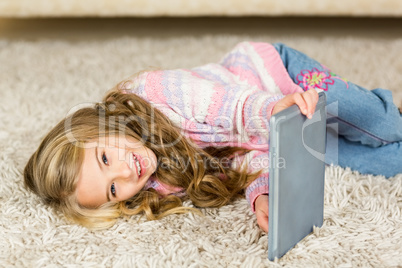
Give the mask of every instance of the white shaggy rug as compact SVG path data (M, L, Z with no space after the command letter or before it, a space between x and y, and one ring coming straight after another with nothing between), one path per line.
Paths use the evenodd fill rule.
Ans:
M336 167L328 167L326 172L324 224L301 242L281 259L271 262L267 260L267 236L257 226L256 220L244 199L219 209L203 209L204 217L190 215L174 215L159 221L146 221L139 217L121 220L113 228L103 231L93 232L79 226L70 224L42 204L38 198L23 188L22 170L26 162L46 132L78 103L98 101L105 91L124 78L140 70L153 66L164 68L189 67L219 60L222 55L237 43L251 37L237 36L215 36L152 38L135 37L91 42L64 42L51 40L33 41L16 41L0 40L0 267L229 267L393 267L402 266L402 174L388 180L382 177L364 176ZM317 59L341 76L368 88L382 87L394 90L397 104L401 103L402 89L402 39L386 40L377 40L353 38L289 38L277 40L268 36L252 36L253 40L270 42L281 41L303 51Z

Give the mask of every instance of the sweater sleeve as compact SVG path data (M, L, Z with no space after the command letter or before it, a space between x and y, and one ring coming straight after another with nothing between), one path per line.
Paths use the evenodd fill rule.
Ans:
M252 211L255 212L255 208L254 203L258 196L269 193L269 154L267 151L253 150L242 156L236 156L232 164L232 168L243 168L246 164L249 173L261 171L259 177L252 182L247 188L245 192L246 198L251 207Z

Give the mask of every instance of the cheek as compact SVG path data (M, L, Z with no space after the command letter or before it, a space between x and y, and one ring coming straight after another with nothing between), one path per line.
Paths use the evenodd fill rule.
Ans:
M78 186L75 193L78 203L83 206L86 207L93 208L91 207L96 207L106 202L106 201L100 193L99 188L93 185L84 185L86 184Z
M124 201L128 200L137 194L137 193L141 191L141 190L145 184L143 185L136 184L136 185L129 186L131 185L126 185L121 189L120 190L124 192L119 196L119 201Z
M153 170L155 168L156 164L155 159L151 156L147 156L143 158L143 163L142 163L147 170Z
M128 157L126 153L126 150L122 148L118 147L117 148L113 148L112 154L116 157L118 161L124 161L128 160L125 158Z
M150 163L151 167L153 167L154 171L153 169L153 173L156 169L157 165L157 159L156 155L152 152L150 154Z

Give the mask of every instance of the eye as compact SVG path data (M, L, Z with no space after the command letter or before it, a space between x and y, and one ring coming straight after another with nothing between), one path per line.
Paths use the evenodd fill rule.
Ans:
M108 165L108 160L105 153L103 153L102 156L102 160L105 165Z
M116 190L115 185L116 184L112 183L111 188L111 192L114 197L116 197Z

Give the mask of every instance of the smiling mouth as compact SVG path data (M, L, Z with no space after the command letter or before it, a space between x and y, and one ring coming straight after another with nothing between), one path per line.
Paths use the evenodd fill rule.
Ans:
M133 152L132 156L133 154L134 165L135 163L138 177L142 177L141 176L143 173L144 169L141 165L140 162L141 158L138 156L136 156Z

